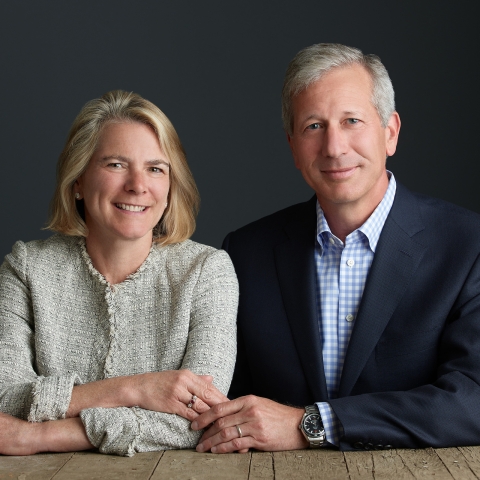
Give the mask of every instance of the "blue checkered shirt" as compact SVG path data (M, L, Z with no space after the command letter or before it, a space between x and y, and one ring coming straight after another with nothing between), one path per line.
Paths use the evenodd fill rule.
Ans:
M372 263L379 237L394 200L396 184L393 174L387 172L390 178L388 188L381 202L363 225L348 235L344 243L332 233L321 208L317 200L317 240L315 252L317 279L317 311L327 389L330 400L337 397L345 356L368 274ZM327 441L338 447L340 438L343 433L341 425L333 410L328 402L317 403L325 429Z

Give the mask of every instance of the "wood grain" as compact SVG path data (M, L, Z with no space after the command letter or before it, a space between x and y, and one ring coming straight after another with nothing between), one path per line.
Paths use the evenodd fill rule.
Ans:
M385 450L381 451L372 451L373 467L373 475L375 480L388 480L392 479L399 480L410 480L415 478L414 476L396 450Z
M462 454L467 462L469 467L474 474L476 478L480 478L480 447L474 446L468 447L458 447L458 449Z
M251 455L249 476L249 480L274 480L275 478L273 467L273 454L270 452L252 452Z
M353 480L361 479L362 480L372 480L376 477L373 476L373 458L370 452L345 452L344 456L350 479Z
M74 455L55 476L55 480L75 480L79 479L100 480L114 480L119 479L140 480L147 479L151 476L164 452L157 452L139 453L132 457L122 457L90 452L79 452Z
M452 480L453 477L440 459L435 450L431 448L428 448L424 450L397 450L398 455L401 457L406 466L410 471L415 479L426 479L435 478L435 480Z
M349 475L343 453L335 450L323 450L305 450L278 452L273 452L275 480L308 479L317 479L340 480L349 479Z
M44 480L51 479L70 459L75 454L71 453L64 453L62 454L40 454L29 456L16 457L14 456L0 456L0 479L31 480Z
M236 453L230 454L217 455L208 453L200 454L193 450L174 450L165 452L151 480L223 480L227 479L236 480L248 480L250 464L250 454L240 454Z
M16 457L0 456L0 480L63 480L94 479L170 480L293 480L297 479L358 480L412 480L421 479L450 480L480 480L480 447L457 447L459 448L341 452L334 450L306 450L279 452L250 452L246 454L236 454L216 455L208 453L201 454L191 450L182 450L136 454L130 458L106 455L90 451L64 454L40 454L28 457Z
M478 478L471 469L467 460L460 450L456 448L444 448L442 449L435 449L437 454L452 476L456 480L475 480Z

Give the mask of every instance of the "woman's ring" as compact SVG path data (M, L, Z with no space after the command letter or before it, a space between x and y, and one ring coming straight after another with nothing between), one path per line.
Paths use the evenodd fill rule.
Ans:
M235 425L238 433L239 434L239 438L242 438L243 437L241 429L239 425Z
M187 408L192 408L194 404L197 399L197 396L195 395L193 395L190 401L187 405Z

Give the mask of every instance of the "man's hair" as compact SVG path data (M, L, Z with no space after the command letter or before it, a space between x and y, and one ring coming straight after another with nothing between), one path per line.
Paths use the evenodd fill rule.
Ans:
M155 132L162 150L170 162L169 174L170 178L170 187L168 195L168 205L153 232L155 241L165 244L177 243L189 238L195 230L195 222L199 206L199 194L179 138L172 124L163 112L151 102L132 92L117 90L108 92L101 97L90 101L84 106L74 121L57 165L57 183L50 210L50 217L47 228L68 235L88 236L88 230L84 219L83 200L75 200L73 188L76 180L84 173L97 147L102 131L107 124L137 122L147 125Z
M386 127L391 116L395 109L395 105L393 85L386 69L378 56L371 54L365 55L358 49L339 44L320 43L308 47L298 52L289 65L286 72L282 92L282 116L284 129L291 136L293 132L293 123L292 98L298 94L334 68L352 66L357 64L363 66L369 74L372 80L372 102L378 113L383 127Z

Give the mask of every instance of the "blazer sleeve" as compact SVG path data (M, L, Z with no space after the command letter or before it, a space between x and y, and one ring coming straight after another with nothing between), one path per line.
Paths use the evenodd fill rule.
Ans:
M27 276L27 251L24 243L18 241L0 268L0 411L33 422L37 422L64 418L69 405L73 386L81 382L75 373L65 373L65 375L44 377L36 374L35 367L35 328L32 301Z
M238 297L238 284L232 264L227 254L222 251L216 251L206 258L193 293L188 342L181 368L190 370L194 373L212 375L214 385L225 395L228 391L232 378L236 353L236 320ZM177 415L145 410L137 407L131 408L93 408L82 411L80 415L90 441L104 453L111 453L130 456L138 452L195 447L202 433L190 429L190 421Z
M434 355L437 359L434 381L405 391L381 391L356 395L330 400L330 404L342 424L344 431L340 446L344 451L354 448L373 448L387 446L398 448L443 447L480 444L480 259L477 257L462 286L455 303L451 308L437 347L425 352L425 362ZM423 288L424 296L424 302L428 302L428 296ZM445 312L438 312L441 317ZM402 360L398 357L396 363Z

